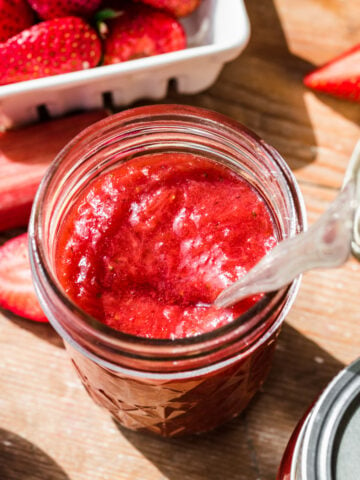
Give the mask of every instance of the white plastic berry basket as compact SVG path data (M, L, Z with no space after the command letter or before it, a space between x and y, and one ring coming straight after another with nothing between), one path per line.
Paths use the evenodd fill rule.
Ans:
M216 79L225 63L237 57L246 46L250 33L249 23L243 0L204 0L198 10L182 21L188 36L188 48L181 51L65 74L8 85L0 86L0 125L3 129L12 126L37 120L40 111L46 109L50 116L57 116L72 110L98 108L102 107L106 96L110 95L114 105L123 106L144 98L158 100L165 97L170 80L176 80L178 93L191 94L199 92L209 87Z

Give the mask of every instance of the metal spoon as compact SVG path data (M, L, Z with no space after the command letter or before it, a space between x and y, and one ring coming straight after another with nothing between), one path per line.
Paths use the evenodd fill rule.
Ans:
M307 231L280 242L264 257L246 275L219 294L214 303L216 307L223 308L228 307L251 295L274 291L287 285L299 275L304 272L316 268L331 268L339 266L346 262L351 252L360 259L360 140L355 148L346 171L342 189L336 198L322 216Z

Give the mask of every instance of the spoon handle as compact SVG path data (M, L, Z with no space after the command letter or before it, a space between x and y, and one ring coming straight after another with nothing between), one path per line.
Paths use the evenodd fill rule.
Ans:
M360 139L356 145L350 160L345 174L344 179L343 185L345 185L351 180L353 180L355 184L355 197L357 204L355 212L353 231L352 248L352 254L360 261Z
M224 308L232 305L244 298L255 294L273 291L283 287L288 284L301 273L314 268L327 268L339 266L346 261L350 253L351 242L353 234L353 228L355 185L354 179L350 178L345 186L324 214L305 232L281 242L273 249L247 274L222 292L215 301L215 306Z

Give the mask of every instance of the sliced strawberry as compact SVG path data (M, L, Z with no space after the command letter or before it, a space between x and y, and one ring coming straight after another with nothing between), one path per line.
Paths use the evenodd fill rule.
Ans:
M24 128L7 132L0 136L0 231L20 226L25 226L28 221L34 196L44 173L56 155L67 142L84 128L106 116L105 109L55 120Z
M324 66L307 75L304 79L304 84L309 87L316 90L343 98L351 101L360 102L360 43L349 51L347 51Z
M6 242L0 249L0 307L8 310L20 316L30 319L34 321L43 322L47 320L38 302L34 289L31 275L29 258L28 253L28 235L25 233Z

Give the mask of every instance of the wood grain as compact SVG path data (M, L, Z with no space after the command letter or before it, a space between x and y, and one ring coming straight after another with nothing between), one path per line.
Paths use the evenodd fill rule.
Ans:
M314 271L304 276L300 292L281 334L270 378L242 416L208 435L178 440L164 440L117 429L107 413L96 407L83 390L56 335L48 325L37 325L4 314L0 316L0 479L5 480L158 480L162 479L177 480L273 480L288 438L301 415L328 382L341 368L359 355L360 339L360 264L352 259L344 267L330 271ZM305 73L360 40L360 1L322 0L281 0L262 2L248 0L247 5L252 26L252 38L244 54L225 68L216 84L207 91L196 96L182 97L172 90L164 102L180 102L214 109L241 121L278 149L294 171L305 197L310 224L318 217L335 195L352 149L360 134L360 106L307 91L301 81Z

